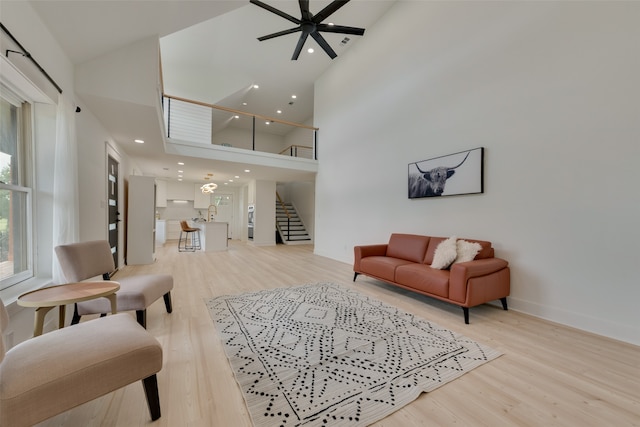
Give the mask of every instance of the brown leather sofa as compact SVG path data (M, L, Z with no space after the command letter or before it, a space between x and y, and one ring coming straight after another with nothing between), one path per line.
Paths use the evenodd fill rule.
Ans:
M469 324L469 308L494 300L500 300L505 311L507 309L507 297L510 292L510 271L507 261L495 257L491 242L468 239L463 240L480 243L481 249L472 261L455 263L448 269L442 270L431 268L437 246L448 238L393 233L387 244L354 246L354 281L361 274L404 288L460 306L463 310L465 323Z

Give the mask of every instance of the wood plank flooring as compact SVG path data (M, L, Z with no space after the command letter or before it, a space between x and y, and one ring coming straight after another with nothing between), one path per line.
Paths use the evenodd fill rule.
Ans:
M379 427L403 426L640 426L640 347L583 332L512 311L505 312L499 306L485 305L470 310L470 325L465 325L460 308L360 276L354 285L352 266L312 254L314 248L309 245L258 247L232 240L228 251L217 253L178 253L176 242L170 242L157 250L157 263L145 266L126 266L114 278L128 275L160 272L174 275L173 314L167 314L161 300L151 306L147 316L148 330L161 342L164 352L164 365L158 376L162 415L158 421L151 423L141 383L136 383L41 423L40 426L191 426L248 427L252 424L204 301L216 296L317 282L334 282L348 286L495 348L504 353L501 357L478 368L433 392L421 395L417 400L373 425Z

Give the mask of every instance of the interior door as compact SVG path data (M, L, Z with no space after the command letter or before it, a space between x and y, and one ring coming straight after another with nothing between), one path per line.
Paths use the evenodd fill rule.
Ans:
M120 214L118 204L118 194L119 178L118 174L119 168L119 163L112 157L108 155L108 174L107 178L108 210L108 238L115 266L118 268L118 256L119 252L118 241L119 216Z
M213 204L216 205L217 212L216 217L216 222L226 222L229 224L228 233L228 238L233 238L232 234L233 226L233 194L214 194L213 199Z

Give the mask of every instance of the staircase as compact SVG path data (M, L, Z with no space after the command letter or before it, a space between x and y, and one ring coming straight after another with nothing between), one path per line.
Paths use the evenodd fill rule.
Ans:
M283 243L288 245L301 244L311 244L311 239L302 221L299 217L295 208L292 203L287 203L280 201L276 201L276 222L277 230Z

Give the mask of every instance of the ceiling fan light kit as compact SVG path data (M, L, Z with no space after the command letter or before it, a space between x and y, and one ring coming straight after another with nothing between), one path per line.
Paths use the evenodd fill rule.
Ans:
M263 36L258 38L259 42L285 35L301 32L298 42L293 53L292 60L297 60L308 37L310 35L327 54L332 59L338 56L320 33L321 32L345 34L362 36L366 29L339 25L333 23L323 24L322 22L346 4L351 0L334 0L317 14L313 15L309 9L309 0L299 0L301 19L296 18L269 5L259 0L250 0L250 2L297 25L296 27Z

